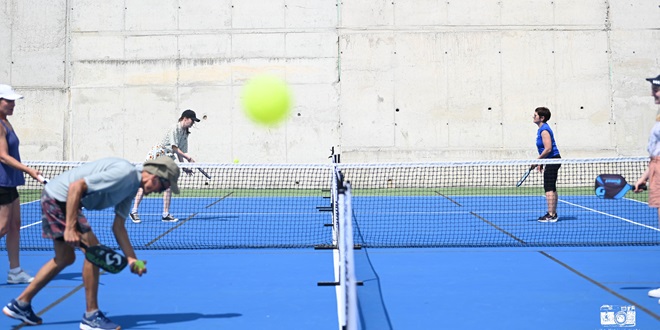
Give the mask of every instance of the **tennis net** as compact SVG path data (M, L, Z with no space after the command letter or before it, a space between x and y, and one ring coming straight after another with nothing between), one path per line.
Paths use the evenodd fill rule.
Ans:
M647 193L629 192L621 199L602 199L594 194L594 179L601 174L617 174L633 182L642 175L648 164L648 157L623 158L495 161L379 164L261 165L255 164L184 164L193 171L193 175L182 174L180 182L181 194L173 196L169 212L181 220L174 223L162 222L163 200L161 194L152 194L143 200L138 211L143 221L137 225L127 219L126 226L136 249L274 248L294 248L337 244L333 239L333 210L337 207L330 197L334 173L338 169L352 185L352 207L361 232L354 242L367 247L410 247L551 246L658 245L660 240L656 210L646 205ZM22 220L21 245L23 249L52 249L52 242L41 237L39 196L43 187L28 177L25 186L20 187ZM531 164L561 164L557 181L559 222L542 224L536 220L547 211L542 174L534 170L519 188L515 186ZM117 247L111 231L113 209L100 211L84 211L101 242L112 247ZM27 162L51 178L82 163L73 162ZM196 168L203 168L212 178L204 177Z

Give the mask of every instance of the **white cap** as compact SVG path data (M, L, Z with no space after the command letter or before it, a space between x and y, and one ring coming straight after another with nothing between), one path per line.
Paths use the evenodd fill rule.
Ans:
M15 92L12 87L8 85L0 84L0 97L1 99L12 100L22 99L24 97L23 96Z

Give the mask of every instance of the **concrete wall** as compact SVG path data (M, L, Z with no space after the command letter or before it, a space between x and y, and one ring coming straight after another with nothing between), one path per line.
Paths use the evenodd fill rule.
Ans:
M657 111L645 78L660 74L660 2L649 0L387 0L332 1L317 0L0 0L0 82L9 83L24 95L11 120L21 138L22 158L32 160L91 160L110 155L140 161L184 109L191 108L205 118L190 135L190 153L200 162L228 162L325 163L331 146L340 151L344 162L469 160L535 157L535 127L531 118L536 106L548 106L553 114L551 121L563 158L645 155L646 141ZM292 86L295 102L290 120L276 128L257 127L244 116L240 107L240 89L248 78L263 71L279 75Z

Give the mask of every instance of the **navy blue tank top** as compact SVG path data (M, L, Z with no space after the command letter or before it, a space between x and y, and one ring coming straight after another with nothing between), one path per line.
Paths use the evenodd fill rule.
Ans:
M25 183L23 172L3 163L0 163L0 187L15 187L26 184ZM19 151L19 140L15 132L9 129L7 125L1 120L0 120L6 131L6 139L8 150L8 154L20 162L21 161Z

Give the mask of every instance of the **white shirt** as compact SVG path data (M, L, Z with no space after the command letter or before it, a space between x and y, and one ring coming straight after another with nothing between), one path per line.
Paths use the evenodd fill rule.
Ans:
M655 157L660 156L660 121L655 123L651 131L647 148L650 157Z

